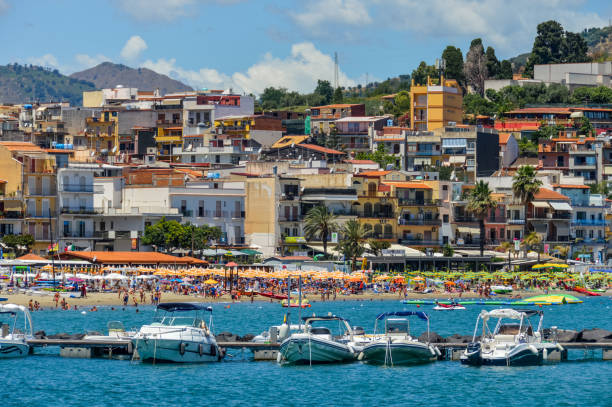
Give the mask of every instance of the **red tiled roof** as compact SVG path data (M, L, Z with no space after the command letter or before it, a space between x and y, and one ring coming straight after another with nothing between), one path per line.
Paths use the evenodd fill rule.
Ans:
M342 155L346 154L345 153L340 151L331 149L324 147L312 144L307 144L303 143L298 145L298 147L302 147L315 151L327 154Z
M540 190L535 194L534 199L535 200L539 201L540 200L570 200L570 198L564 195L552 190L545 188L540 188Z
M313 109L332 108L344 108L358 106L362 105L360 104L330 104L332 105L318 106L310 108Z
M528 108L518 109L507 112L509 114L531 113L536 114L540 113L541 114L555 113L558 114L570 114L571 112L570 107L538 107L534 108Z
M578 185L560 184L553 184L552 186L556 188L576 189L590 189L590 187L586 185Z
M42 257L32 253L29 253L27 254L17 258L16 260L24 260L43 261L47 261L49 260Z
M171 264L183 265L194 264L193 258L187 257L178 257L156 252L142 252L120 251L116 252L106 251L67 251L67 255L99 264L162 264L173 265Z
M499 136L499 143L500 145L507 144L508 141L511 136L511 134L509 133L500 133Z
M345 162L353 164L375 164L377 163L371 160L345 160Z
M374 171L366 171L355 174L355 176L372 177L378 177L387 175L393 171L383 170L376 170Z
M0 145L6 147L10 151L34 151L43 152L42 148L32 143L26 142L1 141Z

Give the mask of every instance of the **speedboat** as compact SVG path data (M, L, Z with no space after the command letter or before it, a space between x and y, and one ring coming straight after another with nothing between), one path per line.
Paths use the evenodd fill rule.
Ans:
M30 353L31 348L27 341L33 338L32 331L32 322L30 312L25 306L12 304L0 304L0 315L1 321L0 326L1 330L0 337L0 358L5 358L22 357L26 356ZM23 313L23 330L17 327L18 319L18 312Z
M294 308L307 308L311 307L311 305L307 299L302 297L301 302L297 299L291 299L290 304L289 306L289 300L285 299L281 301L281 306L287 308L287 307Z
M563 348L555 342L543 342L541 333L543 312L533 310L497 309L490 311L482 310L477 319L472 342L468 344L466 351L462 354L460 359L462 364L475 365L500 365L504 366L525 365L538 365L545 361L552 352L562 352ZM535 316L539 316L538 328L534 330L529 318ZM488 328L488 321L492 318L496 318L497 322L493 331ZM480 320L482 320L482 333L478 341L477 336Z
M138 333L131 339L141 360L145 362L184 362L191 363L220 361L223 355L212 332L212 308L200 304L184 303L164 303L158 305L153 323L142 326ZM203 312L210 312L210 317L208 325L202 318Z
M492 285L491 287L491 291L492 291L496 294L508 294L512 293L513 290L512 286L498 285Z
M357 356L362 349L354 340L353 330L346 319L336 316L317 316L303 317L304 322L302 331L292 334L281 343L277 360L280 363L304 364L323 363L335 363L355 361ZM342 334L333 336L330 326L337 325Z
M429 319L426 313L422 312L404 311L399 312L389 312L378 315L375 321L374 335L374 339L371 343L364 346L359 358L367 363L390 365L400 365L426 363L435 361L441 353L437 348L432 346L428 343L420 342L410 335L410 327L408 318L396 318L403 317L415 316L427 322L427 335L429 338ZM384 335L377 337L377 332L378 322L384 320Z
M447 304L436 302L436 306L433 309L437 311L441 311L460 310L465 310L466 308L462 305L457 303L453 303Z

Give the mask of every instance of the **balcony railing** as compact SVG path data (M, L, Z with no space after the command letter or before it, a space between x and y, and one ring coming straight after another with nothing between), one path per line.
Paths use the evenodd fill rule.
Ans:
M92 185L70 184L61 184L58 189L60 192L83 193L103 193L103 185Z
M367 213L352 211L351 214L359 217L366 218L374 218L379 219L383 218L387 219L394 218L397 216L394 212L374 213Z
M245 216L245 212L243 211L232 211L231 213L231 217L235 219L244 218Z
M425 246L436 246L441 244L438 240L433 240L411 239L400 239L400 243L404 245Z
M61 207L60 209L60 213L65 214L100 214L104 213L104 208L100 207Z
M283 216L279 216L279 221L284 222L298 222L301 220L299 216L288 216L290 217Z
M523 219L507 219L507 224L512 225L523 225L525 224L525 220Z
M439 199L431 200L418 200L410 199L398 198L398 204L401 206L439 206L441 202Z
M18 211L0 211L0 219L22 219L24 216L24 212Z
M573 226L606 226L606 220L600 219L602 220L596 219L595 220L589 219L573 219L571 223L572 223Z
M571 214L569 213L544 213L546 214L537 213L533 214L533 212L529 218L529 219L538 220L550 220L554 219L559 220L571 220Z
M37 189L33 189L35 190L28 190L26 194L28 196L39 196L43 197L44 196L56 196L56 190L54 189L43 190Z
M506 223L506 218L504 217L489 217L485 219L486 224L487 223Z
M0 201L19 200L23 199L23 195L21 191L13 191L15 192L7 193L0 193Z
M379 234L373 233L370 236L371 238L376 239L381 239L390 240L395 239L395 236L391 233L392 234L377 233Z
M479 219L472 216L455 216L453 220L455 222L464 222L466 223L479 222Z
M77 231L65 231L62 233L62 237L67 238L98 238L103 237L91 231L86 231L82 233L80 233Z
M423 225L427 226L428 225L437 226L441 225L441 221L438 219L400 219L399 222L400 225Z

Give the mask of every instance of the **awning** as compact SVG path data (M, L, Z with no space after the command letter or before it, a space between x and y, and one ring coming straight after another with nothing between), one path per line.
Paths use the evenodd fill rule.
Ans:
M449 163L452 164L464 164L466 160L466 157L461 155L457 156L450 156L449 159Z
M612 175L612 166L610 165L605 165L604 168L604 175Z
M442 147L445 148L452 148L456 147L459 148L463 147L463 148L467 147L467 140L464 138L453 138L451 139L443 139L442 142Z
M468 233L473 235L475 234L479 235L480 233L480 229L478 228L472 227L461 226L457 227L457 232L462 233Z
M562 211L572 211L572 207L566 202L564 202L550 201L549 203L551 207L555 210Z
M549 202L536 201L534 201L531 203L533 207L538 208L548 208L550 207L548 203Z
M414 165L431 165L431 159L429 158L415 158L414 161Z

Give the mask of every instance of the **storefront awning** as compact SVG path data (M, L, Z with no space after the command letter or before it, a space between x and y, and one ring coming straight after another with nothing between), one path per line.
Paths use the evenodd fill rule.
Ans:
M533 207L538 208L548 208L551 206L547 203L549 202L536 201L534 201L531 203Z
M453 138L449 139L443 139L442 142L442 147L445 148L451 148L456 147L460 148L463 147L467 147L467 140L464 138Z
M566 202L549 201L550 205L554 210L563 211L572 211L572 207Z
M461 155L457 156L450 156L449 158L449 162L452 164L464 164L466 160L466 157Z
M478 228L472 227L460 226L458 227L457 228L457 232L462 233L468 233L474 235L479 235L480 233L480 229Z

